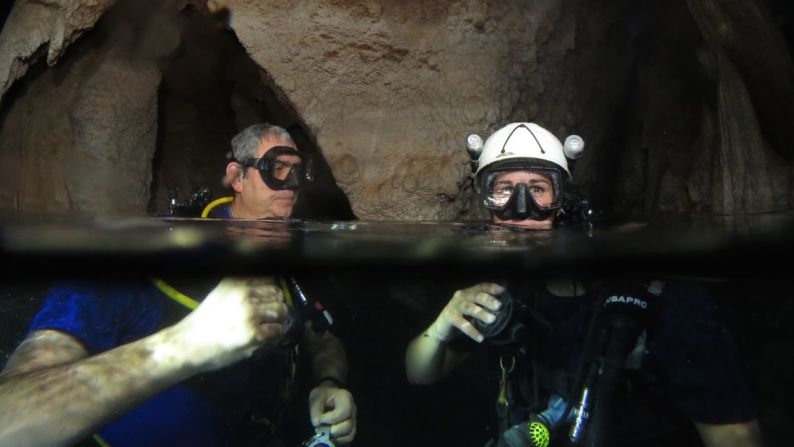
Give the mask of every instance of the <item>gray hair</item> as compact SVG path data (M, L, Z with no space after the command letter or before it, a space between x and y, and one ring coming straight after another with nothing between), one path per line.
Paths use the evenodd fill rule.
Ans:
M288 142L294 145L294 141L288 131L282 127L266 123L262 123L249 126L241 131L232 138L231 143L232 149L231 154L233 159L240 161L257 157L257 149L262 140L269 138Z

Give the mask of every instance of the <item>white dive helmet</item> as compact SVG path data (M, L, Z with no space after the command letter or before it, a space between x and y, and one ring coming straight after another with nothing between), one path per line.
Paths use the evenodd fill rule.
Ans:
M479 178L480 173L492 164L515 160L534 159L552 163L561 168L566 174L567 180L571 180L571 176L561 142L549 131L534 123L516 122L507 125L494 132L485 142L477 163L477 170L475 174Z

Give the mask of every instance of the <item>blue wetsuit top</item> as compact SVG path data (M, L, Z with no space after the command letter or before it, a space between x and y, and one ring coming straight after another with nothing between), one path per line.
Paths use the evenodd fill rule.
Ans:
M214 218L225 219L233 219L231 212L231 208L230 204L224 204L215 207L209 212L208 217Z
M191 386L190 382L178 384L153 397L116 419L99 431L99 435L112 447L127 446L209 446L242 445L241 433L247 431L253 408L263 400L275 401L283 398L289 373L291 353L275 352L259 355L213 373L198 376L201 382L211 384L201 387ZM67 333L81 342L91 356L154 333L162 327L175 321L168 321L175 307L184 316L189 312L172 301L148 280L123 282L74 282L57 285L49 291L40 310L31 322L30 330L52 329ZM266 430L262 427L256 427L259 434Z

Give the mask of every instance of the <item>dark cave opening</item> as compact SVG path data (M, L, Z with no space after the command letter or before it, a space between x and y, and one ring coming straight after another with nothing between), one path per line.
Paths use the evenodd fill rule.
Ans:
M789 0L768 0L770 11L774 19L776 25L779 27L788 46L789 53L794 55L794 3Z
M293 214L297 218L324 220L350 220L355 218L348 200L336 183L332 173L319 148L295 111L271 86L272 80L248 55L232 31L226 27L224 18L188 6L176 18L181 34L181 41L177 49L160 63L162 78L158 93L158 129L157 146L153 163L153 180L149 213L167 214L170 196L174 194L182 200L198 188L207 187L214 198L230 195L231 191L221 184L231 140L238 131L249 125L266 122L284 127L290 132L299 148L312 156L315 180L302 190Z
M734 118L743 110L737 107L720 119L721 83L717 55L710 46L687 4L652 1L639 4L627 2L616 16L620 19L605 31L583 25L581 51L596 42L598 59L587 64L580 72L594 74L581 76L584 92L591 94L593 83L604 82L609 96L603 115L590 130L592 148L598 146L591 159L580 162L574 175L577 186L590 200L598 214L614 220L643 220L674 216L706 215L720 211L720 198L734 193L721 190L719 165L722 146L721 125L728 129L740 128L745 118ZM768 71L766 82L759 81L757 75L743 77L750 99L755 108L746 115L757 115L760 124L759 135L783 157L789 145L781 144L789 131L778 123L790 114L787 107L776 107L787 90ZM770 0L759 7L768 6L769 24L779 29L790 55L792 50L792 29L794 9L788 1ZM785 209L787 201L780 199L782 192L768 206L746 207L752 212ZM758 66L735 55L732 60L743 74ZM731 26L731 31L746 52L748 43L740 26ZM760 59L772 55L759 46L755 52ZM778 95L770 95L771 85L777 86ZM623 49L616 57L613 53L616 48Z

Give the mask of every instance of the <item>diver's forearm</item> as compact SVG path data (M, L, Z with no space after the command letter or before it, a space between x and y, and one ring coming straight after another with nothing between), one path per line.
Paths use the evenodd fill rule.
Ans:
M348 371L348 365L346 353L344 347L339 339L330 332L326 332L323 336L318 336L308 333L304 343L309 355L313 379L315 383L329 378L340 383L345 383Z
M432 384L443 377L456 366L466 354L450 349L446 341L435 333L435 325L431 326L411 342L406 351L406 374L409 382L415 384Z
M748 422L732 424L710 424L694 423L703 443L707 447L761 447L763 443L760 428L757 420L753 420Z
M166 329L143 339L91 357L42 369L0 378L0 446L40 446L70 445L88 436L97 429L142 401L197 372L199 368L185 354L188 350L178 342L170 330Z

